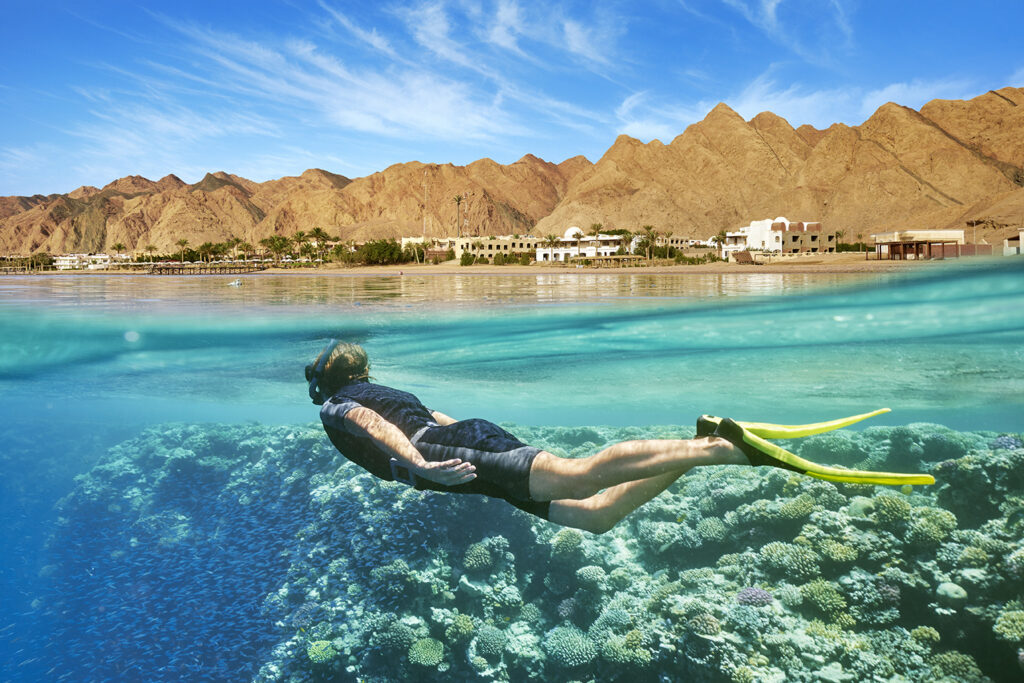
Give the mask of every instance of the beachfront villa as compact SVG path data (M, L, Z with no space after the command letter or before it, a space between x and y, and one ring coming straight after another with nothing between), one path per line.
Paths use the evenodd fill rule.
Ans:
M790 221L783 216L773 219L753 221L748 225L726 234L724 242L721 246L723 258L727 258L733 253L741 251L758 251L784 253L835 253L837 242L835 233L825 233L820 222L810 222Z
M622 237L618 235L612 235L600 234L596 236L587 236L581 228L574 226L567 229L562 237L558 239L557 244L549 245L546 240L541 240L536 251L535 261L540 262L560 261L565 262L577 258L590 258L614 256L622 244Z
M464 253L469 253L478 258L483 257L493 260L494 256L500 253L507 257L519 257L527 253L532 257L537 247L543 240L535 236L523 235L501 235L503 236L429 238L428 240L433 246L428 249L428 256L435 253L440 254L446 254L449 250L454 251L454 259L460 259ZM412 244L423 244L423 237L403 237L400 242L403 249Z
M127 254L118 254L110 255L102 253L90 254L70 254L54 256L54 265L57 270L105 270L111 266L129 262L131 257Z

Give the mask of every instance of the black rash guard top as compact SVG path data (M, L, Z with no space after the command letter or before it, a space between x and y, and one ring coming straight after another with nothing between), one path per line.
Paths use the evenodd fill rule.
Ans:
M329 439L345 457L382 479L393 481L389 457L385 456L369 438L352 435L347 431L344 418L352 409L362 406L375 411L385 420L396 426L409 439L425 428L437 425L430 411L413 394L363 380L342 387L321 407L320 416Z

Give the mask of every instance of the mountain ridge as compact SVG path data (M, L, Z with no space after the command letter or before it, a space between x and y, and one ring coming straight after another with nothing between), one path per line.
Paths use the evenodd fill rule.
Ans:
M748 121L723 102L666 144L620 135L595 163L579 155L555 164L528 153L507 165L483 157L464 166L413 161L399 163L357 179L317 169L258 183L223 171L211 172L192 185L169 173L156 182L133 174L98 187L85 185L65 194L0 197L0 251L11 254L108 250L119 241L135 252L150 244L168 253L182 237L194 245L237 237L254 244L266 236L322 227L341 241L425 234L434 237L462 234L561 234L570 226L638 229L645 224L680 236L705 239L721 230L732 230L754 219L784 215L794 220L821 220L828 230L843 230L845 240L866 239L869 233L909 227L977 228L981 237L996 241L1015 233L1024 217L1024 89L1007 87L966 100L933 100L918 110L891 102L881 106L859 127L838 123L821 130L805 124L796 128L774 112L761 112Z

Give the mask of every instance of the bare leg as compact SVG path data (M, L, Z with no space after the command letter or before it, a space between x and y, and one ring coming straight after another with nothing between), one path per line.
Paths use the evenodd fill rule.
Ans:
M599 534L608 531L629 514L661 493L686 472L685 471L671 472L651 478L620 484L583 500L573 500L569 499L552 501L550 506L549 521L559 525L581 529Z
M623 442L612 446L590 457L578 459L561 458L543 450L534 460L530 473L530 493L533 500L552 501L566 499L583 500L595 495L601 490L629 482L654 478L669 474L677 477L694 466L732 464L749 464L746 456L728 441L714 436L691 440L644 440Z

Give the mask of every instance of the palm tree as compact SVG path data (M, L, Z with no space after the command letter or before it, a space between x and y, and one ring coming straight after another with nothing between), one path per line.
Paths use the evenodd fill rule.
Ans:
M209 261L209 257L214 248L214 244L210 242L203 242L197 249L201 259L204 260Z
M461 237L461 215L460 211L461 207L461 202L466 198L461 194L457 194L453 199L457 206L457 237Z
M115 251L115 254L119 256L127 248L122 242L117 242L110 246ZM120 262L118 258L118 266Z
M237 260L237 248L239 244L241 244L242 240L236 237L232 237L224 243L225 247L232 250L232 260Z
M289 250L291 246L291 239L280 235L273 235L260 241L260 244L264 246L274 255L276 264L280 259L280 256Z
M603 228L603 224L598 222L599 223L592 223L590 227L589 235L595 237L595 257L599 256L600 240L600 235Z
M184 238L177 240L175 244L181 248L181 254L180 263L184 264L184 248L188 245L189 241Z
M647 242L647 259L652 261L652 254L654 243L659 233L650 225L645 225L641 228L644 234L644 238Z
M327 247L327 243L330 239L329 235L322 227L314 227L310 234L310 238L316 242L316 254L318 259L317 266L318 268L324 256Z
M145 246L145 251L149 253L150 259L150 263L154 262L153 261L153 254L158 248L154 245L149 244Z
M550 234L544 238L544 246L550 250L550 260L553 261L555 260L555 255L554 251L560 244L561 240L556 235Z
M719 251L721 251L724 244L725 244L727 235L725 230L723 229L713 236L712 236L710 241L714 244L716 244Z
M620 236L620 245L623 249L623 250L628 252L631 246L633 238L632 232L626 229Z
M291 240L295 247L296 252L301 252L302 248L311 238L303 231L299 230L294 233Z
M243 261L248 260L247 257L249 252L253 251L253 246L249 243L244 241L240 241L236 246L236 250L241 250L243 255Z

